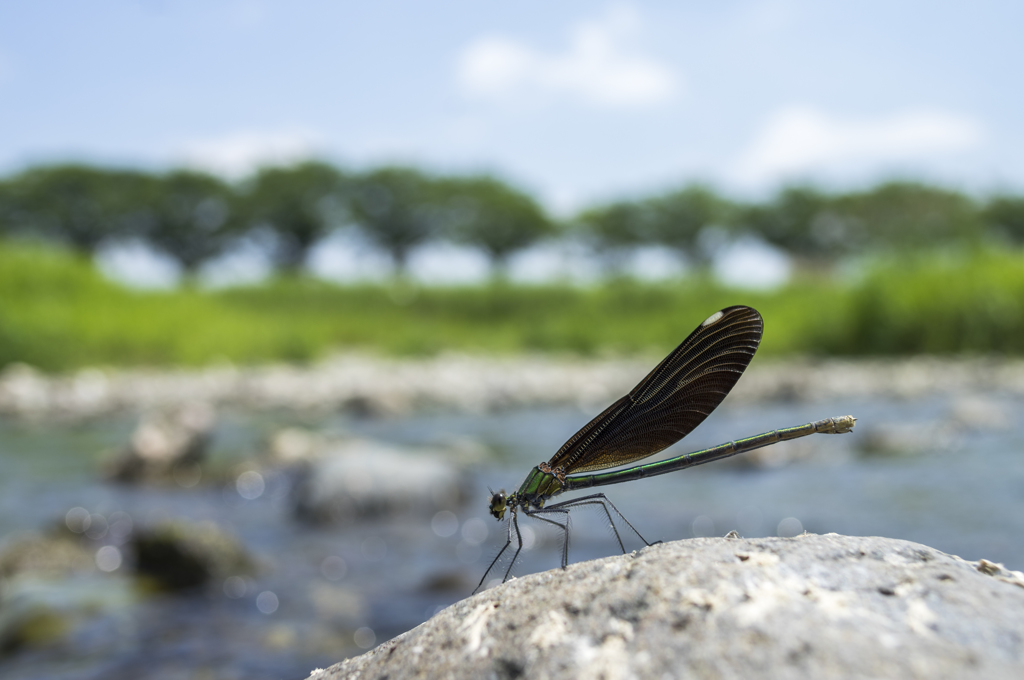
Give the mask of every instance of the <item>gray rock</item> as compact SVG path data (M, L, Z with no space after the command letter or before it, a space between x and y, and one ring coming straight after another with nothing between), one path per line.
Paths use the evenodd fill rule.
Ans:
M0 549L0 658L27 648L57 648L64 645L82 623L107 615L120 616L133 596L127 580L107 573L118 568L103 558L104 551L112 551L120 561L120 553L112 546L102 546L96 541L58 526L44 533L35 533L5 538Z
M360 517L409 512L435 512L441 509L455 509L465 502L466 477L460 465L451 461L446 451L440 449L402 447L369 440L349 440L335 443L309 464L294 491L294 505L297 516L309 521L345 521Z
M416 628L363 655L311 674L311 680L338 678L528 678L538 680L645 678L1024 678L1024 575L983 560L974 564L918 544L893 539L806 534L795 538L735 539L700 538L652 546L637 553L581 563L515 580L457 603Z
M215 421L214 411L209 405L201 402L191 402L177 408L150 413L142 418L124 451L107 464L107 478L122 482L158 482L174 480L183 486L195 486L201 475L199 464L204 458Z
M1012 412L1007 404L991 397L979 395L965 395L954 400L949 410L949 420L955 425L963 429L982 432L1007 430L1013 421Z
M954 429L940 422L926 423L878 423L862 429L858 449L862 456L892 457L918 455L929 452L948 450L956 446L957 434Z
M0 551L0 587L4 579L9 579L23 574L30 574L39 578L51 578L56 579L67 578L76 574L89 574L95 571L95 547L66 531L57 530L44 534L27 534L6 539Z
M133 533L129 546L134 555L134 572L163 591L183 591L214 583L219 583L230 577L252 575L258 570L255 561L235 537L209 522L169 521L148 529L139 529Z

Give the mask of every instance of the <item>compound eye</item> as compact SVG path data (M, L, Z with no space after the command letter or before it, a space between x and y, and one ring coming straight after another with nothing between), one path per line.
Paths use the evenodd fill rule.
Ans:
M505 493L502 491L493 494L492 497L489 508L491 514L496 518L501 519L505 513L507 501Z

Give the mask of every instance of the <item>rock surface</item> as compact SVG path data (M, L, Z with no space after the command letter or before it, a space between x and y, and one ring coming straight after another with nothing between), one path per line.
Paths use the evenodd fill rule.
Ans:
M699 538L652 546L634 554L591 561L515 580L457 603L416 628L363 655L313 673L310 680L399 678L528 678L532 680L647 678L1024 678L1024 575L983 560L972 563L916 543L884 538L805 534L796 538L732 539Z

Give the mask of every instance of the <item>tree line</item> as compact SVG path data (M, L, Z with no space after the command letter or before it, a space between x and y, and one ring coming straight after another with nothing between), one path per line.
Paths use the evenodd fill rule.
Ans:
M705 267L723 242L752 235L789 253L800 264L825 267L849 255L896 250L991 244L1024 245L1024 196L1000 194L981 199L948 189L912 182L890 182L856 192L829 192L809 186L788 186L763 202L730 200L705 184L692 184L661 193L591 206L568 219L556 220L528 192L489 175L438 175L407 167L382 167L356 173L325 162L310 161L288 166L263 168L236 184L193 169L160 173L72 164L33 167L0 180L0 236L27 236L61 243L89 256L108 244L137 239L175 260L187 277L246 238L259 238L266 246L279 273L294 273L302 269L312 248L335 230L353 228L391 257L397 272L403 272L412 251L431 241L447 240L481 249L500 276L512 255L545 239L574 238L589 244L612 265L637 247L655 245L670 248L692 267Z

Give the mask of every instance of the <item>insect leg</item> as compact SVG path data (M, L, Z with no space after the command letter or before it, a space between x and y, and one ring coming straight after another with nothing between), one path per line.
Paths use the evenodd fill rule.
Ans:
M563 569L567 567L568 561L569 539L569 522L570 524L569 511L566 509L559 509L544 508L527 511L527 515L556 526L562 530L564 539L563 543L562 560L561 565ZM540 516L541 514L550 513L565 514L565 525L554 520Z
M483 585L487 577L511 543L512 541L512 520L515 516L515 512L513 511L507 526L508 533L506 542L490 564L476 587L472 592L471 595L476 593Z
M574 508L589 505L598 505L604 512L611 528L620 546L620 550L625 554L625 548L618 530L613 521L610 512L604 503L599 500L585 500L577 503L573 503L570 507Z
M512 569L522 549L523 545L522 538L517 519L518 513L514 507L512 510L509 534L509 544L511 541L511 528L514 527L518 545L516 550L503 578L502 583L505 583L508 579Z
M601 504L604 508L606 513L608 513L607 507L610 507L615 513L631 530L636 535L648 546L653 544L646 540L640 533L603 493L594 494L558 503L553 505L547 506L545 510L550 509L571 508L575 506L594 504ZM612 522L612 526L623 552L625 552L621 539L617 530ZM610 522L612 517L608 514Z

